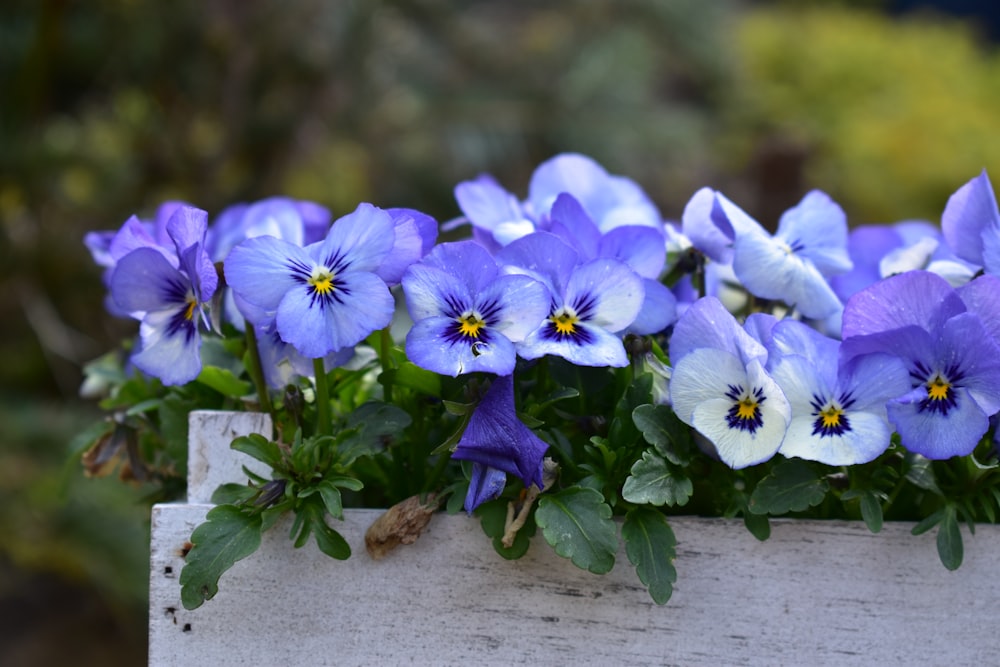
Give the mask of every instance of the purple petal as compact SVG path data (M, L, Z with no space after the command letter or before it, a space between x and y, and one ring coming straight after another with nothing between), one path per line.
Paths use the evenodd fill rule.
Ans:
M844 310L842 336L845 340L851 337L878 333L908 326L918 326L927 331L937 330L946 319L967 310L961 299L944 279L932 273L924 271L912 271L887 278L857 293L848 300Z
M955 254L960 258L976 264L983 264L983 232L989 228L1000 228L1000 214L994 192L985 168L980 174L965 184L950 197L943 212L941 224L944 238Z

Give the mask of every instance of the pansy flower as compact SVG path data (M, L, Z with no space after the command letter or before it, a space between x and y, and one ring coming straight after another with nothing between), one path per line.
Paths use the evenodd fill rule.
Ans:
M790 406L782 390L765 370L768 350L744 330L716 297L704 297L688 308L675 326L670 345L670 357L674 366L670 382L670 400L678 418L696 429L713 443L721 460L732 468L742 468L768 460L779 450L791 417Z
M205 322L204 308L218 286L217 273L204 248L207 225L207 212L191 207L179 206L166 224L166 230L174 249L168 253L155 246L141 246L124 255L117 261L110 281L112 296L119 307L128 312L139 314L142 320L140 328L141 349L131 358L136 367L170 385L185 383L196 378L201 369L199 324Z
M603 234L618 226L649 226L658 229L662 224L658 210L641 188L631 179L610 174L592 158L577 153L562 153L540 164L535 170L530 181L528 198L523 202L506 190L492 176L482 175L476 179L460 183L455 189L455 198L466 218L473 226L474 237L492 251L534 232L549 230L550 212L558 196L565 193L574 197Z
M227 282L241 299L267 313L273 313L277 331L282 340L293 345L304 356L315 359L357 343L374 330L388 326L394 311L394 301L386 284L376 273L392 250L395 238L393 221L388 213L369 204L362 204L353 212L334 222L323 241L304 247L270 236L251 238L234 247L224 263Z
M844 310L842 353L846 361L863 354L880 353L897 356L907 365L912 388L905 394L888 402L888 416L906 449L933 459L942 459L969 454L989 428L989 417L1000 410L1000 347L997 343L995 322L1000 318L1000 279L984 275L958 290L954 289L941 277L926 271L911 271L885 279L851 297Z
M557 197L550 214L551 222L550 231L577 251L581 262L602 257L620 260L631 268L643 281L644 299L639 313L627 330L642 336L662 331L676 320L676 299L671 291L658 280L664 268L666 257L666 246L662 229L650 226L625 225L615 227L603 235L578 201L571 195L564 193Z
M474 479L466 499L466 509L470 511L481 502L496 496L503 487L499 482L500 473L513 474L520 478L526 487L534 484L541 488L543 484L543 458L548 446L518 419L515 408L513 375L507 375L496 378L470 418L468 425L452 455L453 459L470 461L479 466L478 473L474 470Z
M949 198L942 216L942 231L945 239L956 255L961 259L983 267L987 274L1000 275L1000 213L994 191L985 169L980 174L965 184Z
M549 354L562 357L577 365L623 367L629 362L620 335L637 317L644 298L643 282L628 266L617 260L602 257L579 264L577 252L549 232L536 232L505 247L497 256L507 272L525 274L543 283L549 289L549 307L547 316L539 322L537 328L516 346L518 354L525 359L535 359Z
M472 240L438 245L419 263L410 266L402 280L407 305L414 324L406 338L407 357L416 364L431 371L452 376L477 371L508 375L513 372L516 359L515 344L535 329L548 312L549 296L544 285L525 275L503 275L496 261L483 247Z
M893 429L888 423L885 406L887 401L902 395L910 389L909 374L903 361L886 353L862 355L843 365L838 364L840 342L822 335L811 327L798 321L785 319L772 328L769 344L768 371L784 392L791 406L791 422L778 453L788 457L797 457L836 466L859 464L873 460L888 448Z
M849 270L852 265L847 252L847 225L844 211L823 192L813 191L805 196L800 203L781 216L776 233L772 236L756 221L720 193L715 194L716 201L732 233L732 263L735 274L747 291L760 298L779 300L795 308L808 318L823 319L835 314L842 308L841 302L825 277ZM712 220L718 220L718 213L713 207Z

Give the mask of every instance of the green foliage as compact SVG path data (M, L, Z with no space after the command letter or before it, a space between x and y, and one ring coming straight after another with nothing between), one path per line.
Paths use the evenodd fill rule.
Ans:
M652 451L647 450L631 469L631 473L622 490L622 498L630 503L641 504L679 506L685 505L693 492L693 483L675 466Z
M614 565L618 544L616 523L611 519L612 512L601 494L589 488L572 487L553 494L547 494L540 499L535 515L535 520L541 529L546 540L560 556L571 559L576 566L598 574L609 572Z
M206 516L206 521L195 529L191 538L193 546L187 555L180 577L182 603L186 609L198 608L218 592L218 581L222 574L240 560L255 552L260 545L261 535L261 518L258 513L248 512L232 505L219 505L210 510Z
M622 536L624 540L629 561L635 566L637 574L641 582L646 585L653 600L658 604L664 604L670 599L677 576L673 563L676 556L676 539L663 514L650 508L635 508L626 514L622 527Z
M746 14L736 27L735 50L742 76L735 80L729 145L746 160L784 160L788 169L801 169L805 187L820 187L857 216L855 223L894 221L904 201L903 217L937 220L955 184L966 181L1000 158L1000 140L993 111L1000 107L1000 55L974 39L968 26L936 16L893 21L880 14L819 3L798 7L762 7Z
M816 475L811 466L799 459L788 459L777 463L766 477L758 484L750 498L749 508L752 513L777 515L793 511L803 511L822 502L829 488L827 482Z

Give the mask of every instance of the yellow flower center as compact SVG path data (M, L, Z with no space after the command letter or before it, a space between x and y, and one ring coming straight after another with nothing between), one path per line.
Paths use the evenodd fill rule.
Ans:
M197 306L197 302L192 296L188 296L186 308L184 314L185 319L189 321L193 319L194 315Z
M928 398L933 401L943 401L948 399L951 384L938 374L934 378L927 383Z
M823 429L837 429L843 425L842 417L844 413L843 410L835 405L831 405L827 409L819 411L819 416Z
M576 332L576 323L580 320L576 315L566 311L563 311L558 314L554 314L549 318L553 323L558 334L563 335L570 335Z
M308 284L313 288L314 292L321 295L325 295L333 292L336 289L333 283L334 275L324 268L317 268L313 273L308 280Z
M752 420L756 418L757 414L758 406L757 402L748 397L739 401L736 405L736 418L740 420Z
M458 317L459 327L459 333L464 336L471 338L478 338L486 324L476 313L470 312Z

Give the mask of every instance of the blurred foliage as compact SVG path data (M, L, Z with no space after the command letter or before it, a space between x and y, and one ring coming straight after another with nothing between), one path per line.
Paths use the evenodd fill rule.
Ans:
M0 335L0 355L16 360L0 370L5 383L70 394L79 380L79 366L129 329L102 316L100 281L79 241L86 230L116 228L132 213L150 214L163 198L182 198L215 214L226 204L282 193L327 204L339 216L363 201L420 208L442 219L459 214L451 195L453 184L485 170L524 188L535 164L561 150L588 152L614 172L630 174L677 212L712 166L706 146L713 109L726 89L727 58L718 26L732 2L589 1L522 3L415 1L365 2L186 0L164 4L117 0L96 5L55 0L11 0L0 9L0 79L6 87L0 121L0 211L5 239L0 297L6 310L27 315Z
M737 164L753 161L752 154L769 144L799 159L806 186L823 188L844 206L852 223L893 221L905 217L939 220L947 196L984 168L1000 169L1000 57L995 49L977 41L971 25L924 15L893 22L879 14L828 6L794 4L777 9L761 9L748 14L739 25L736 41L740 67L732 108L734 121L727 134Z

